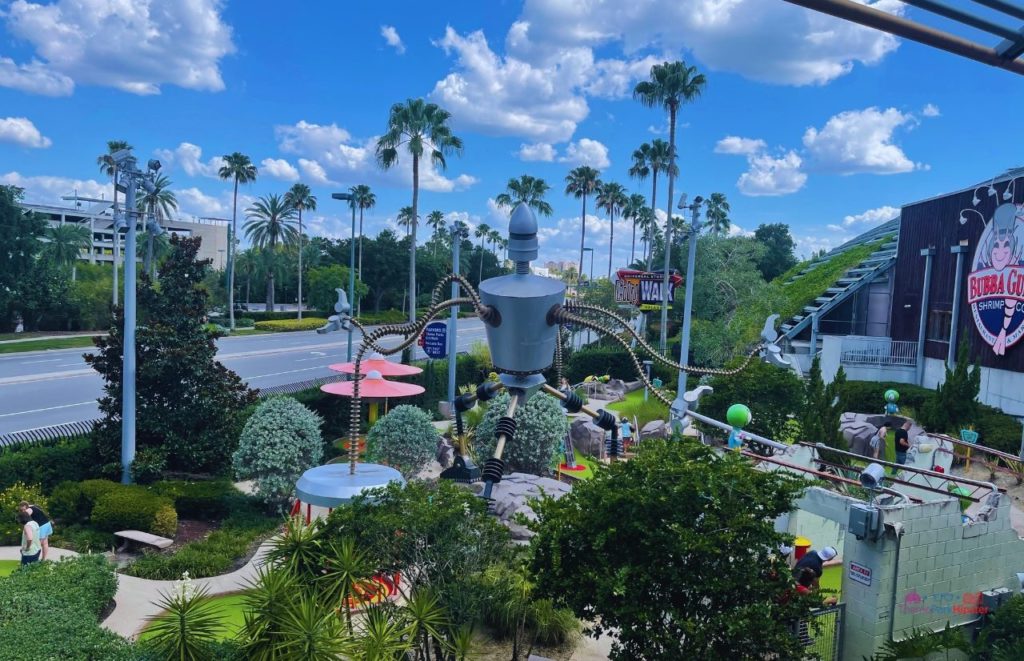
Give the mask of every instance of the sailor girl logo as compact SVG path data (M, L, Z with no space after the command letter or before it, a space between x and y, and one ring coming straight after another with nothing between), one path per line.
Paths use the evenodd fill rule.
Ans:
M973 207L960 212L960 221L963 225L972 217L980 218L984 227L975 251L968 279L968 298L977 330L996 355L1001 356L1024 336L1024 204L1014 203L1016 179L1007 183L1001 195L991 183L987 188L988 197L996 197L997 205L989 218ZM975 208L981 203L976 190L973 202Z

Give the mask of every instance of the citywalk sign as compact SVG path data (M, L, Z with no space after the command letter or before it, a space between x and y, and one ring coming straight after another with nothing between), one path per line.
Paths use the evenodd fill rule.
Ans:
M616 272L617 278L615 284L615 302L622 304L634 305L642 311L657 310L661 308L663 297L662 289L664 282L664 272L649 272L626 269L621 269ZM670 272L667 296L669 304L673 303L675 287L682 283L682 278L677 272Z
M996 355L1002 356L1024 336L1024 204L1014 204L1015 181L1008 182L1002 194L1002 202L997 205L990 219L975 209L964 210L960 216L961 224L966 223L970 212L982 220L984 227L977 244L967 279L967 298L977 330ZM988 197L994 197L998 191L990 184ZM980 199L976 193L974 200L976 207Z

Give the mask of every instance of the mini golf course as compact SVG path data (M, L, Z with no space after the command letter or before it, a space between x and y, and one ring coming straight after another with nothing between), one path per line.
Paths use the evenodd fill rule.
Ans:
M14 560L0 560L0 577L5 577L11 574L14 570L20 566L20 561Z
M244 593L230 594L210 597L209 601L213 606L213 611L219 620L215 633L218 640L225 640L233 638L244 624ZM148 626L139 636L139 640L146 640L150 635Z

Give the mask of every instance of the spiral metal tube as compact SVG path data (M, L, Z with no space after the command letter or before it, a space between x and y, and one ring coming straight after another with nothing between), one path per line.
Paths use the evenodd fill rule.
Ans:
M555 346L555 351L554 355L556 374L556 383L558 388L562 388L563 374L563 349L562 345L563 337L562 333L563 329L561 323L557 327L557 340Z
M503 416L496 422L495 432L495 436L506 435L506 443L514 442L514 438L517 428L517 422L511 417L507 416Z
M482 476L485 481L492 485L500 482L505 472L505 462L499 458L492 457L486 460L482 472Z

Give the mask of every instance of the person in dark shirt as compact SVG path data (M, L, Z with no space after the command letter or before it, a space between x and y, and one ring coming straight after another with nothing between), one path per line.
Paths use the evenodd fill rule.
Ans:
M905 464L910 446L909 431L912 425L911 421L906 421L902 426L894 432L896 462L899 464Z
M837 553L836 549L831 546L827 546L820 550L810 550L797 562L793 568L793 574L795 578L799 579L804 569L808 569L814 572L814 586L816 589L822 575L824 562L831 560L836 557Z
M41 560L45 561L47 559L49 550L48 539L53 532L52 522L40 506L30 504L26 501L19 502L19 511L29 516L39 527L39 534L42 552L41 555Z

